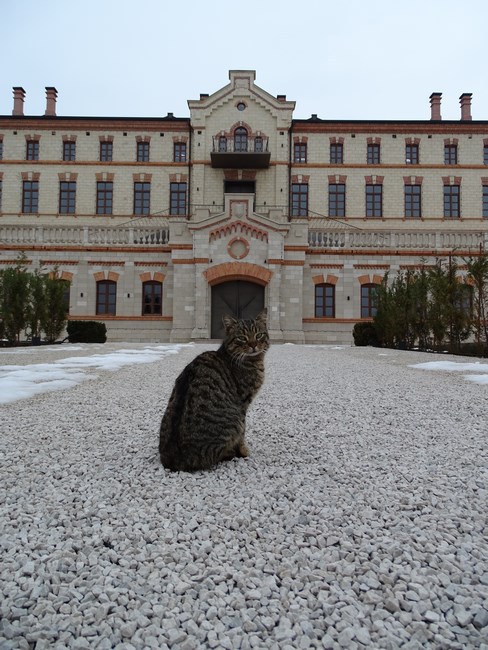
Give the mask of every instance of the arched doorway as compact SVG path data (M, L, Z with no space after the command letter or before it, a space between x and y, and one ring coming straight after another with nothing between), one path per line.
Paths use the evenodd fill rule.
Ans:
M238 318L245 318L243 319L255 318L264 307L264 286L252 282L241 280L236 280L221 283L211 287L211 338L216 339L221 339L224 335L224 330L222 322L223 316L228 315Z

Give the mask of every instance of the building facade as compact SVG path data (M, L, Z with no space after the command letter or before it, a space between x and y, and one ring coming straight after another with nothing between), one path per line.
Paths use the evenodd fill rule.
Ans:
M423 121L349 121L293 118L295 104L284 95L272 96L255 84L255 71L230 71L228 85L189 103L190 117L132 118L63 117L56 114L57 89L46 87L46 110L43 116L24 115L25 90L15 87L12 115L0 117L0 268L13 264L23 252L31 269L56 270L70 284L69 317L74 320L100 320L106 322L109 340L173 342L220 338L224 313L250 318L266 305L271 340L313 343L351 343L353 324L372 317L372 292L386 273L433 263L438 257L479 255L488 243L488 122L471 119L471 93L461 95L460 121L441 120L441 93L430 96L430 119Z

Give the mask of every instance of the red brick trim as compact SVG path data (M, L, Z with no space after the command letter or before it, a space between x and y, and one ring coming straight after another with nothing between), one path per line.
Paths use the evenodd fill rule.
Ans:
M74 172L73 173L67 172L62 172L58 174L58 177L60 181L72 182L77 180L78 173Z
M68 320L94 320L127 322L155 321L172 322L173 320L173 316L155 316L151 315L137 316L113 316L105 314L98 314L96 315L73 315L68 318Z
M237 220L224 225L211 231L209 235L209 241L211 241L227 236L231 234L240 232L246 234L247 236L255 238L261 241L268 241L268 236L267 232L258 228L254 227L247 223Z
M482 186L488 186L488 177L481 177L481 182Z
M423 177L417 176L404 176L403 178L405 186L406 185L422 185L423 181Z
M229 262L214 266L203 273L207 281L211 286L232 280L241 279L247 279L263 286L268 284L272 276L272 272L268 269L254 264L243 262Z
M40 179L40 172L32 172L29 171L25 172L21 172L21 177L23 181L39 181Z
M113 142L114 140L114 136L112 135L99 135L99 141L102 142Z
M140 136L136 136L136 142L139 143L149 143L151 139L151 136L142 136L138 135Z
M177 174L170 174L169 177L170 182L176 183L180 183L187 182L188 180L188 176L189 175L185 174L175 173Z
M446 176L448 177L442 177L443 184L444 186L455 185L461 185L462 177L450 176Z
M148 173L134 173L133 176L133 181L136 182L151 182L152 176L152 174Z
M96 180L99 182L113 182L115 175L114 173L104 172L98 172L100 173L96 173Z
M367 144L381 144L381 137L368 137L367 140Z

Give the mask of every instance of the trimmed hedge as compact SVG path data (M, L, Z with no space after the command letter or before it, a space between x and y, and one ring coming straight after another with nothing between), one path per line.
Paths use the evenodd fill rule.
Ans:
M354 342L356 346L378 346L379 344L377 334L373 323L369 322L359 322L354 325L353 332L353 336Z
M94 321L77 321L73 320L68 322L67 327L68 339L70 343L105 343L107 339L107 331L105 323Z

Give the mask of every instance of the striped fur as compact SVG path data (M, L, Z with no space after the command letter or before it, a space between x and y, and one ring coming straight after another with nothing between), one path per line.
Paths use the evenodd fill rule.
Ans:
M266 324L266 309L253 320L238 320L228 317L224 318L226 336L218 351L207 351L197 356L182 372L177 379L161 422L159 449L162 464L171 470L192 471L211 468L221 461L237 457L246 457L248 452L245 442L245 418L248 407L264 381L264 355L269 346L269 340Z

